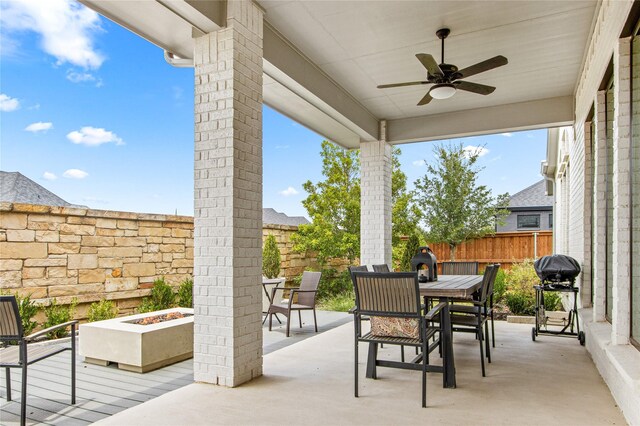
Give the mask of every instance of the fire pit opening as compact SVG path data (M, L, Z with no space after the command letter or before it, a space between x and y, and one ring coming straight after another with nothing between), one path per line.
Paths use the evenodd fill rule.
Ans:
M180 312L170 312L170 313L152 316L137 319L125 322L138 325L148 325L155 324L167 321L193 316L193 314Z

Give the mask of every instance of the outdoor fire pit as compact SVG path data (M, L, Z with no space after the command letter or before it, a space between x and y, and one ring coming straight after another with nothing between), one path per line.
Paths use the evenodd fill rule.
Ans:
M81 355L85 357L84 361L105 366L111 363L116 363L120 369L143 373L189 358L193 357L193 309L181 308L175 308L166 310L134 315L80 325L79 351Z

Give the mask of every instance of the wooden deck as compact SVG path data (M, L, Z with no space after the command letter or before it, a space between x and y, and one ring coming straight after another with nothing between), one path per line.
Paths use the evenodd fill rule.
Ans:
M66 351L29 366L28 382L27 417L27 424L68 425L83 425L92 423L187 385L193 383L193 360L189 359L148 373L142 374L120 370L114 366L106 367L84 363L81 356L76 356L77 368L77 400L75 405L70 405L70 351ZM6 402L5 369L0 367L0 425L14 425L19 424L21 393L21 370L13 369L11 373L12 383L12 402ZM292 327L292 337L286 338L284 334L284 325L274 323L274 332L268 332L266 324L264 328L263 354L269 353L316 335L311 324L305 316L304 329L299 329L296 317ZM334 328L351 320L351 316L344 313L318 311L319 329L320 333Z

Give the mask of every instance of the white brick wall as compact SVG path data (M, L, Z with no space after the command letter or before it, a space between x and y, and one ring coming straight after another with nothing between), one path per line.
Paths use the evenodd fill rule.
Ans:
M195 167L194 296L195 317L194 326L194 377L196 381L229 386L236 386L262 374L261 280L262 178L262 31L263 19L261 9L251 1L227 2L228 27L195 39Z
M392 256L391 246L392 218L391 179L392 172L391 167L392 148L385 140L385 124L384 120L381 124L381 140L372 142L361 142L360 147L361 177L361 264L368 265L385 263L391 266Z
M593 195L595 195L593 212L594 232L593 236L594 252L593 263L594 267L593 278L594 287L593 320L597 322L605 320L606 288L606 225L606 132L605 91L599 91L596 96L595 107L595 130L596 134L594 160L595 174Z
M613 238L611 242L613 249L612 277L613 285L612 337L612 344L628 344L630 331L630 279L631 273L629 251L630 253L630 177L631 115L631 38L620 39L614 48L614 95L615 109L613 138L614 142L613 151Z

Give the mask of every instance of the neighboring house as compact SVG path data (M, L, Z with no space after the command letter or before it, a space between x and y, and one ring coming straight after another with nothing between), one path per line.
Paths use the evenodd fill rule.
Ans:
M64 200L42 186L18 172L8 172L0 171L0 201L4 202L67 207L81 207L86 208L86 206L76 206Z
M501 226L497 226L497 232L536 231L549 230L553 230L553 196L548 196L545 191L546 187L544 179L511 196L508 208L510 213L505 219L505 224Z
M263 224L284 225L292 226L296 226L311 223L304 217L300 216L296 216L290 217L283 213L278 212L272 208L263 208Z

